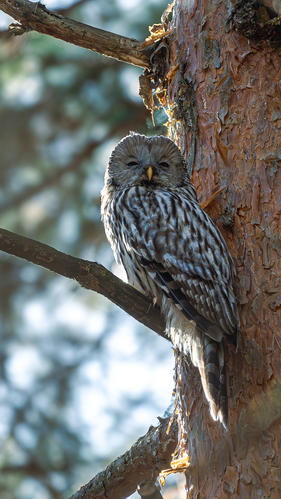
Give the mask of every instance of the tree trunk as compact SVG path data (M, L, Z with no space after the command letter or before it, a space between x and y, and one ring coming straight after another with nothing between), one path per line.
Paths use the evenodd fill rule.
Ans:
M175 461L186 463L186 451L191 461L186 473L189 498L267 498L276 499L281 497L281 448L280 443L281 387L280 383L281 315L281 193L281 17L271 18L276 13L281 12L281 1L232 1L176 0L173 5L173 19L167 26L151 28L152 37L142 45L134 40L126 42L131 62L149 68L141 80L141 94L148 107L153 108L151 85L156 88L159 101L167 109L169 118L169 134L180 147L185 156L201 204L205 203L220 187L227 187L206 209L222 231L237 267L237 296L241 320L239 350L226 345L226 357L229 394L229 415L230 429L227 433L220 423L212 421L207 404L203 397L198 371L192 365L187 366L180 355L176 363L177 394L180 435ZM61 37L59 27L54 35L52 14L39 4L35 7L26 0L11 2L0 0L0 7L20 21L22 32L30 29ZM96 497L95 490L92 494L87 484L78 496ZM114 476L126 482L125 468L120 471L117 465ZM111 56L123 60L118 46ZM15 254L14 242L9 247L9 253ZM269 11L258 5L263 3L270 7ZM74 43L81 44L81 39L76 37ZM125 497L127 485L120 496ZM32 19L29 11L32 6Z
M157 92L163 105L168 101L169 133L185 154L201 204L223 185L227 188L206 210L216 222L226 240L237 267L237 296L241 320L239 348L227 347L226 356L229 396L230 431L228 435L220 424L212 421L202 395L198 396L198 371L187 372L186 367L178 360L177 376L181 377L179 403L183 411L181 425L181 442L178 451L179 457L184 446L190 458L190 465L186 473L189 498L281 498L281 464L280 431L281 389L279 382L280 373L281 325L281 247L280 226L281 204L281 49L263 40L258 44L235 31L232 1L176 0L172 23L176 31L170 45L170 64L166 73L168 85ZM232 24L228 22L232 13Z

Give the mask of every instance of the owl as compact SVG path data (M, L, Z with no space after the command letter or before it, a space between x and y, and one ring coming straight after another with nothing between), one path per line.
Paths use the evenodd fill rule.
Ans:
M227 385L224 356L224 337L236 346L239 320L233 285L235 270L234 264L222 235L211 219L200 207L194 187L191 183L183 156L173 141L163 136L148 137L133 132L121 140L112 153L105 173L105 185L101 193L101 213L107 237L113 250L116 261L125 267L129 284L157 301L166 320L166 331L175 347L191 357L193 363L199 370L205 395L209 403L210 411L214 420L219 420L228 428L228 410Z

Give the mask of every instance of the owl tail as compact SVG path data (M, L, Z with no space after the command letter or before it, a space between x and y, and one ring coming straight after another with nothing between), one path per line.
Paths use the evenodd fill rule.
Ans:
M204 334L199 332L197 337L196 346L195 351L192 352L192 360L194 360L194 364L199 368L203 389L206 397L209 403L211 416L215 421L220 420L227 431L228 429L228 409L227 382L224 355L224 347L223 342L219 343Z

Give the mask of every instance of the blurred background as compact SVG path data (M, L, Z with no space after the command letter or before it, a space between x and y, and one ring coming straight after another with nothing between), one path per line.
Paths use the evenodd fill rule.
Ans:
M163 413L170 403L173 386L173 353L169 343L136 322L101 296L82 289L77 284L17 258L0 253L0 329L1 333L0 370L0 499L54 499L68 497L120 454L126 451ZM142 69L123 64L55 39L35 33L29 33L19 37L8 37L8 24L14 21L0 11L0 110L0 146L1 154L0 209L1 227L40 241L72 255L99 262L120 276L125 277L115 264L100 221L100 192L108 157L120 138L131 130L152 135L167 132L159 121L155 127L138 94L138 79ZM47 0L46 6L76 20L141 40L149 35L148 26L160 22L161 15L167 6L167 0L80 0L76 2ZM173 476L164 497L183 498L182 488Z

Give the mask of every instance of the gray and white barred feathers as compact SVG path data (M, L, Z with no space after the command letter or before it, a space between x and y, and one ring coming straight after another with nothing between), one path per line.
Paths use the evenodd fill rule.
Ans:
M149 296L156 298L166 319L166 330L174 345L184 352L190 353L192 362L199 369L203 387L214 420L219 420L228 429L228 410L227 383L224 356L224 337L236 346L239 321L236 301L233 290L234 264L222 235L210 218L200 207L195 190L190 181L182 154L173 141L163 136L148 137L133 133L121 140L110 157L105 176L105 185L102 191L101 212L106 234L113 250L116 261L124 266L130 284Z

